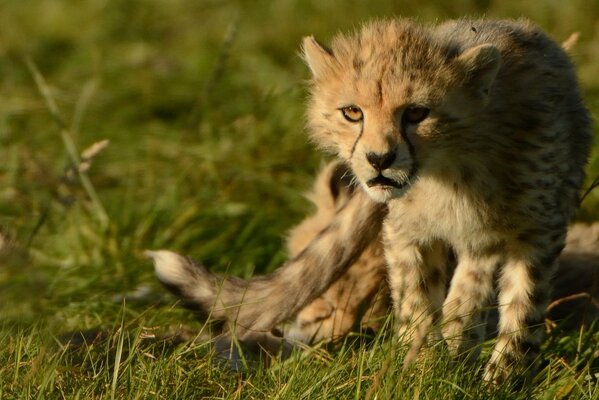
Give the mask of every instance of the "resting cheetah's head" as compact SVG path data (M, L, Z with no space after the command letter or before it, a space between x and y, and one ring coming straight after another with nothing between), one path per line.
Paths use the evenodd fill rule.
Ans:
M500 52L493 46L487 44L465 49L435 36L435 32L406 20L374 22L365 26L354 35L340 35L334 38L330 49L322 46L312 37L306 37L303 42L303 55L312 73L311 94L308 117L312 138L321 146L336 153L348 162L359 182L374 200L383 202L402 195L420 176L451 162L463 140L463 131L475 125L476 117L489 101L489 93L501 62Z

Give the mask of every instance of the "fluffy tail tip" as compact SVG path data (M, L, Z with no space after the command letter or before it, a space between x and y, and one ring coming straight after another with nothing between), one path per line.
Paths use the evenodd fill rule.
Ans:
M187 264L187 260L183 257L173 252L165 250L147 250L143 253L154 261L155 273L158 279L165 284L170 285L178 286L188 281L190 277L186 274L185 265Z

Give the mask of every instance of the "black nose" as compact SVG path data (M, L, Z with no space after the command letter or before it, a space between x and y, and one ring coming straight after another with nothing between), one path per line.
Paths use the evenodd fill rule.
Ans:
M366 157L369 163L379 172L388 168L392 165L396 158L396 154L395 149L387 153L381 154L372 152L366 153Z

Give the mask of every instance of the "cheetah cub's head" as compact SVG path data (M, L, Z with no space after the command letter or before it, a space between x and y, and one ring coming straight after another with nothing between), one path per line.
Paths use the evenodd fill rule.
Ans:
M491 88L501 63L501 56L496 47L486 44L464 49L446 39L436 36L434 31L405 20L375 22L367 25L354 35L339 35L333 39L331 48L324 47L311 36L303 39L303 56L312 73L308 119L312 137L320 146L336 153L350 165L359 182L374 200L382 202L401 196L420 178L447 168L455 168L456 159L464 145L468 147L469 135L492 96Z

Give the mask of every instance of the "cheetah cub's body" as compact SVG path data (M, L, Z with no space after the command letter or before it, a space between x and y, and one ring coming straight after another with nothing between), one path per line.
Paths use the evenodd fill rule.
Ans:
M236 321L235 334L242 336L255 330L266 331L289 318L327 289L362 253L382 231L388 278L400 338L410 344L406 365L416 356L434 322L439 321L443 336L453 354L465 353L477 335L476 313L490 297L496 276L500 317L497 342L485 372L485 380L502 379L528 355L534 355L543 310L549 295L549 282L564 243L567 226L576 209L590 142L590 118L582 102L571 61L561 48L530 23L523 21L456 20L437 26L421 26L407 19L368 23L357 34L336 36L329 50L310 37L304 40L303 53L313 75L308 116L313 140L322 147L336 153L348 165L359 186L331 221L302 252L272 275L248 281L233 278L221 279L171 252L154 252L158 277L168 285L176 287L182 296L210 311L212 318ZM449 249L455 253L458 262L450 282L447 262Z

